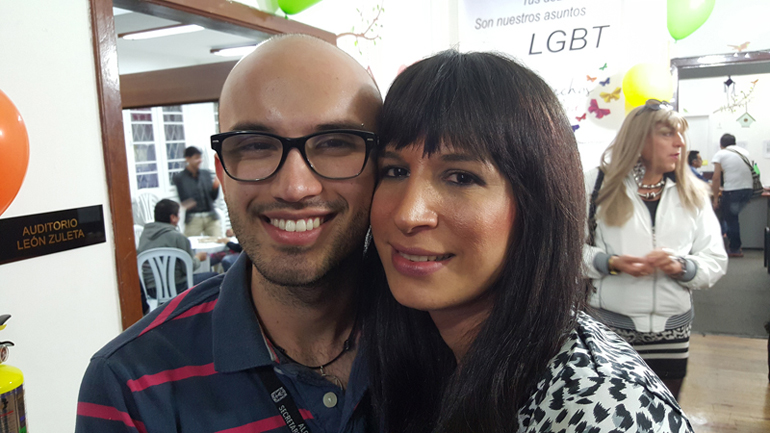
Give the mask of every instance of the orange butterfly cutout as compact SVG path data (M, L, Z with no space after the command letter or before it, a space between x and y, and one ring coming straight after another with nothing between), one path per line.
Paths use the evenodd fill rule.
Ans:
M585 120L586 118L586 113L585 113L581 116L575 118L579 121Z
M750 82L754 85L756 85L756 84L758 81L758 79L755 80Z
M592 77L587 75L587 81L589 81L593 82L598 78L596 77Z
M739 45L729 45L728 43L728 46L735 50L739 52L741 52L747 48L750 43L751 42L745 42Z
M613 92L609 93L602 92L600 93L600 97L604 99L604 101L608 103L612 101L613 100L618 100L620 95L621 89L620 87L617 87Z

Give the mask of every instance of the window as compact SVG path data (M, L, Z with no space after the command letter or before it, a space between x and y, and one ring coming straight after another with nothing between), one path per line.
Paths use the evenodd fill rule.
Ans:
M129 109L123 111L127 157L132 197L148 192L162 198L178 199L173 181L173 176L185 169L184 152L187 146L195 146L203 152L202 168L213 170L213 153L210 149L210 136L217 131L217 108L215 103L193 104Z
M173 176L184 169L186 163L184 158L185 140L183 114L181 106L167 106L163 108L163 120L165 137L168 172L168 179L170 184L173 184Z

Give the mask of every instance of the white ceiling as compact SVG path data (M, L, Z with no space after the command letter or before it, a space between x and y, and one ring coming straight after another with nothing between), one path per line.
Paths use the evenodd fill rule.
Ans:
M126 74L212 63L237 60L237 57L222 57L211 54L211 49L232 47L259 43L264 40L244 37L207 29L197 32L143 40L125 40L119 37L117 44L119 68L120 74ZM114 8L115 29L118 35L125 33L162 27L178 24L186 24L135 12Z

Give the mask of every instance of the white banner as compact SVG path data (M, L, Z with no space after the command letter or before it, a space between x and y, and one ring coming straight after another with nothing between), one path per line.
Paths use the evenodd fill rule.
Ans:
M497 51L509 54L541 75L551 86L560 99L575 131L586 168L598 165L598 156L614 137L625 116L625 105L620 85L624 72L617 52L621 41L621 0L459 0L459 37L461 51Z

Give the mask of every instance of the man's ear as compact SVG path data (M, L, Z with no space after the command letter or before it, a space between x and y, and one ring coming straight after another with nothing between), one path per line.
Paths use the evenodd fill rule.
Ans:
M225 185L224 178L226 175L225 173L218 155L215 155L215 167L216 175L222 189L223 193L225 192Z

